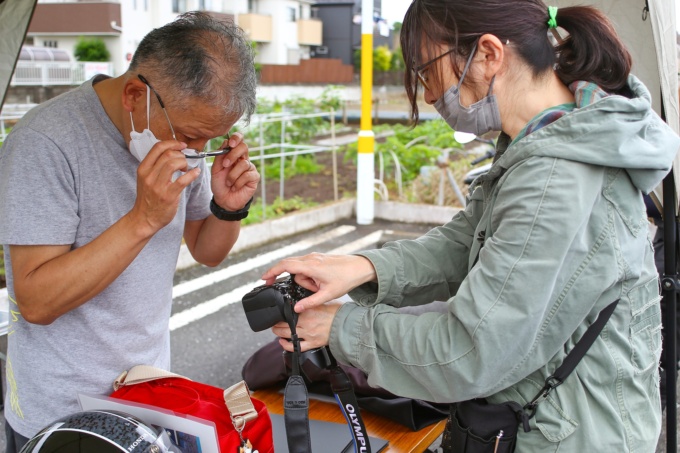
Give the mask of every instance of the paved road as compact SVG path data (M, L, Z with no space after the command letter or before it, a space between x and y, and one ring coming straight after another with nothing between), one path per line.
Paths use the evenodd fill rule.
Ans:
M406 224L377 221L371 226L356 226L352 219L317 229L312 232L288 238L232 256L218 268L212 269L200 266L180 271L175 275L171 335L173 370L196 380L221 387L226 387L240 380L242 366L251 354L274 337L270 332L253 333L248 326L240 301L245 293L262 282L258 278L272 264L283 257L304 254L314 251L336 253L345 253L379 246L385 240L401 236L410 237L424 233L432 227L426 225ZM0 430L0 453L5 447L4 430ZM662 444L656 453L666 452Z

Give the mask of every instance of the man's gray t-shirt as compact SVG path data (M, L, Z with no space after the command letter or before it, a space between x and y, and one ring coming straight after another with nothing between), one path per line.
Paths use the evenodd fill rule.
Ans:
M170 369L169 319L171 310L173 276L186 220L200 220L209 216L210 182L205 163L201 161L202 175L184 191L177 214L171 223L157 233L128 267L110 286L88 302L45 326L28 323L21 317L14 298L13 279L7 245L71 245L74 249L88 244L132 209L136 198L136 173L139 163L128 150L127 142L108 117L93 87L99 77L72 91L36 107L19 122L0 149L0 244L4 245L11 315L8 338L7 377L5 416L15 431L29 438L55 419L79 410L77 393L110 394L114 380L121 372L135 365L144 364Z

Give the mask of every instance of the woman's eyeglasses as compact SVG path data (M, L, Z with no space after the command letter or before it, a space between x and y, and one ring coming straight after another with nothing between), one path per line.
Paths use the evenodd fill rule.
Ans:
M430 87L428 83L427 74L428 67L435 62L447 55L453 53L456 49L451 49L432 59L427 62L415 67L413 71L415 75L422 85L423 85L424 89L430 91Z

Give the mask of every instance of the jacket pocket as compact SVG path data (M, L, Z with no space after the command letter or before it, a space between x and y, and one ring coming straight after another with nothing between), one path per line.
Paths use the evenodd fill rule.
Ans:
M517 451L556 451L561 443L571 436L579 427L579 423L552 395L539 404L536 414L530 421L531 432L525 433L520 427L518 435L518 445L523 446ZM513 400L525 406L543 387L543 383L528 377L521 381L511 389L507 389L499 394L493 396L494 400ZM563 388L554 391L558 394Z
M657 367L661 352L661 323L660 298L657 279L655 278L646 283L632 289L626 296L629 302L631 319L630 318L629 340L631 351L631 362L637 375Z
M535 422L536 426L546 440L552 444L563 441L574 432L579 425L579 423L567 414L557 403L554 399L549 398L540 405L535 418Z

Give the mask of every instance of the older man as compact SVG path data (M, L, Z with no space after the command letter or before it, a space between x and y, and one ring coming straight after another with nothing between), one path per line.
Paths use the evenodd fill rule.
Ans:
M196 261L213 266L219 264L232 248L260 178L238 133L224 141L209 173L202 151L210 139L226 135L237 120L254 112L256 82L252 52L241 30L231 23L218 21L203 13L189 13L147 35L140 44L128 71L115 79L99 75L78 88L35 108L15 127L0 151L0 243L5 245L8 283L12 314L8 347L6 408L8 451L20 450L22 443L54 419L78 410L77 393L110 393L111 383L120 372L140 363L168 369L170 365L169 323L173 276L182 236Z

